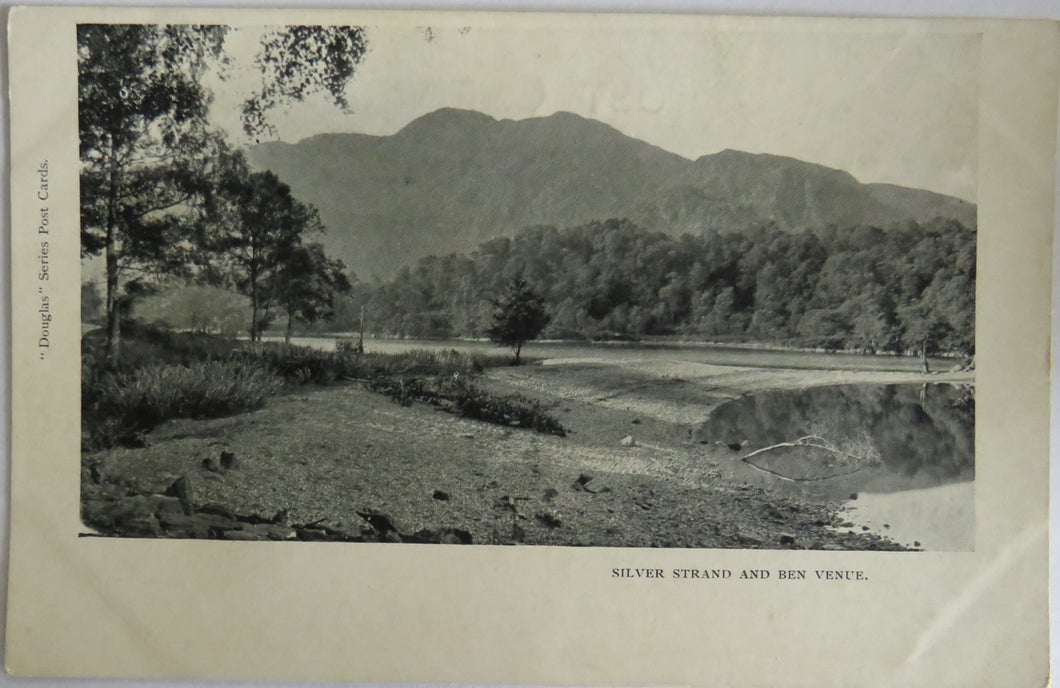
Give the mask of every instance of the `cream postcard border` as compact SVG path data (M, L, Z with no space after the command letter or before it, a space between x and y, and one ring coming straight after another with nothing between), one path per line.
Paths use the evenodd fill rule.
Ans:
M35 675L504 684L882 686L1044 685L1048 672L1047 609L1050 294L1058 80L1060 65L1056 24L1044 22L801 19L623 15L475 14L476 25L645 27L711 31L816 31L822 36L847 30L975 33L981 35L977 323L976 548L974 554L464 547L317 543L253 543L79 538L79 277L75 24L83 21L263 23L429 23L459 26L464 15L338 11L21 8L12 11L9 29L11 112L12 447L10 564L6 664L13 673ZM697 582L612 580L609 571L618 566L859 569L870 579L862 583L741 585ZM39 164L48 160L50 281L38 282L40 240ZM43 361L38 348L42 287L50 297L52 343Z

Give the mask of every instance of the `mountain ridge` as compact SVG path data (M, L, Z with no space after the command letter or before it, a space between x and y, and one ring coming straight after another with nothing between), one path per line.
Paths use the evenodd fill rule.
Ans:
M727 149L692 160L622 133L610 125L565 111L523 120L498 119L474 110L443 108L417 118L390 136L334 133L313 135L296 143L265 142L248 151L255 168L272 170L290 186L297 197L317 207L329 232L323 241L332 254L342 259L361 277L388 277L400 267L426 255L470 251L484 240L509 235L530 225L573 226L611 217L625 217L647 228L675 235L705 231L742 231L756 224L774 223L786 231L802 231L827 224L884 226L909 220L926 221L940 215L975 227L975 205L954 197L890 184L863 184L846 172L789 157Z

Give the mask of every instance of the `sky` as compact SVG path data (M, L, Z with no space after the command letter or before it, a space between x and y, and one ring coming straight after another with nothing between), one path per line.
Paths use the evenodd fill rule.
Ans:
M369 49L346 93L354 111L344 114L320 96L271 115L279 139L293 142L318 133L351 132L390 135L418 117L442 107L472 108L499 119L522 119L566 111L606 122L624 133L691 159L725 149L786 155L848 171L863 182L883 182L933 190L975 201L979 40L976 34L905 31L861 21L827 32L763 22L761 30L711 30L687 18L676 17L665 23L595 20L587 14L576 21L517 21L488 14L465 26L433 16L431 26L402 20L366 24ZM246 142L239 125L238 106L260 78L251 62L261 29L248 27L231 34L227 51L236 59L228 82L215 84L213 118L236 142Z

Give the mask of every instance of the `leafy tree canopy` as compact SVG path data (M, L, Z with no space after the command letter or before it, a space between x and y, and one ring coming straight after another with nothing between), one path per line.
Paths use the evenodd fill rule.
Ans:
M213 95L203 84L204 73L213 69L223 77L232 58L225 53L225 38L231 29L221 26L129 24L81 24L77 28L81 183L82 255L105 255L108 346L112 359L117 359L120 336L119 304L153 271L169 274L190 268L201 249L195 242L196 209L206 203L217 172L225 168L215 162L228 150L222 135L209 127L208 114ZM271 131L267 116L275 107L325 91L339 108L349 107L343 90L366 51L365 31L359 27L293 26L266 30L255 63L263 73L261 87L247 96L242 112L245 132Z

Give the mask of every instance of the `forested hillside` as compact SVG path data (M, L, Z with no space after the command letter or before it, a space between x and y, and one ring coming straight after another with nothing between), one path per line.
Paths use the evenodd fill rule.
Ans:
M365 305L368 330L382 334L419 337L481 336L488 326L493 300L513 276L522 275L544 299L551 318L545 337L630 337L681 334L714 341L754 341L827 348L885 352L918 352L926 345L929 352L974 353L976 233L955 221L911 222L885 229L864 226L793 234L769 225L741 233L708 233L676 237L646 230L626 220L609 220L561 230L553 227L528 228L513 237L488 240L468 255L429 256L401 270L393 280L372 286L360 282L334 326L354 328L360 305Z

